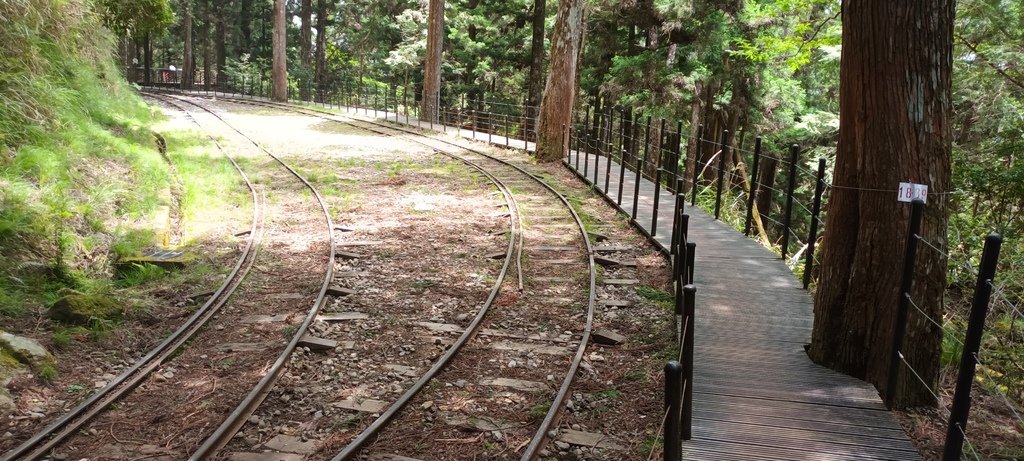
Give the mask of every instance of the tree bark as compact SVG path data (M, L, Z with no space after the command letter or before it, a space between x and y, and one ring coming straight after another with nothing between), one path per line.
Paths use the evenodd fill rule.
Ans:
M192 0L185 0L185 5L183 23L183 29L184 35L183 40L184 44L182 70L181 68L182 76L181 81L184 88L191 88L193 80L194 74L193 49L192 44L192 13L191 15Z
M152 54L151 34L147 32L144 37L144 76L143 78L144 84L149 85L151 82Z
M546 0L534 0L534 12L532 20L531 64L529 76L527 108L526 116L527 120L527 140L530 134L536 129L536 120L543 90L543 78L545 51L544 44L545 38Z
M421 119L425 116L427 120L437 121L438 100L440 95L442 50L445 32L444 27L444 0L429 0L427 46L424 74L424 82Z
M300 38L300 65L302 69L302 79L299 83L300 89L300 98L307 102L310 98L310 78L312 71L312 0L302 0L300 14L301 19Z
M950 186L952 34L955 0L843 0L843 45L840 78L840 129L833 189L828 208L828 225L825 231L821 275L815 302L815 318L810 355L814 361L873 383L883 394L895 396L896 408L936 404L930 391L912 375L916 373L931 387L937 382L942 332L914 309L909 312L906 338L900 350L914 372L901 363L897 389L886 389L900 281L897 275L903 258L910 205L896 201L895 191L900 181L928 184L931 195L925 208L922 238L940 248L945 248L949 199L941 194ZM915 277L911 298L931 319L942 322L942 297L945 286L946 262L944 255L921 245L914 271Z
M323 101L326 84L327 71L326 66L326 33L328 4L329 0L317 0L316 23L315 72L314 78L317 86L317 93L318 101Z
M203 11L204 17L202 29L203 74L203 86L204 90L209 91L212 74L211 72L212 50L210 44L210 26L212 22L212 16L210 0L203 0Z
M273 101L283 102L287 101L288 80L287 73L286 38L286 27L285 8L286 0L274 0L273 25L272 45L273 49L272 76L272 92L271 97Z
M548 79L541 105L535 157L542 162L560 161L568 143L568 130L571 120L577 85L578 60L583 44L585 8L586 4L585 0L561 0L552 35Z
M227 52L227 35L226 26L224 18L225 14L223 7L218 7L215 13L216 16L215 21L216 29L215 36L216 72L216 81L218 86L222 87L227 84L227 75L225 71Z
M252 5L252 0L241 0L238 21L238 25L240 33L239 49L246 53L251 53L252 41L252 29L251 25Z

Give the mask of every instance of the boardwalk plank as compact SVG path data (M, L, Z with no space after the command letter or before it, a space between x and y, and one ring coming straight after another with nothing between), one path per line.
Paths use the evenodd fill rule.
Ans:
M684 209L690 217L687 240L696 243L695 280L697 291L694 373L694 438L683 443L685 460L861 460L866 459L917 460L921 458L871 385L811 363L802 346L809 341L813 322L813 303L795 276L777 255L687 203ZM662 188L658 201L660 209L654 240L665 249L671 236L674 196ZM652 232L654 185L644 178L641 182L637 222L648 235ZM625 177L621 209L631 210L633 202L633 174ZM602 191L605 171L609 166L605 157L597 164L591 155L588 168L592 179L596 169ZM618 193L618 163L610 162L613 173L608 190Z

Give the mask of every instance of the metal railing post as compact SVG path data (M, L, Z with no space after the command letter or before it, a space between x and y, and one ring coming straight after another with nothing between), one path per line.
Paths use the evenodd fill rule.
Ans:
M791 145L790 160L790 166L785 213L783 217L783 234L781 244L781 257L785 261L788 251L788 246L791 232L790 229L792 216L793 196L795 188L796 178L796 166L800 149L798 144Z
M671 361L664 367L665 379L665 404L667 415L664 427L664 461L679 461L681 457L681 430L680 426L682 406L680 402L682 395L683 366L677 361Z
M584 156L583 175L584 181L586 182L588 178L589 166L589 150L590 145L589 140L589 131L590 107L588 107L585 116L582 136L581 141L584 145L583 152Z
M755 145L752 171L748 196L747 210L744 227L744 236L749 236L753 217L753 209L756 197L759 187L758 177L759 163L759 159L761 154L762 142L762 138L759 136L755 138Z
M974 378L983 331L996 268L1003 237L998 234L992 233L986 237L981 263L979 269L968 327L959 368L958 377L951 409L942 461L959 461L966 432L968 418L971 402L970 393Z
M897 308L893 340L890 356L890 364L887 385L885 391L885 401L888 408L892 410L896 399L901 356L901 350L906 330L906 323L913 281L917 247L923 214L924 202L918 198L912 202L910 220L906 240L899 296L897 302Z
M716 198L714 212L714 216L716 220L720 218L721 199L723 191L726 158L729 154L729 130L723 130L722 135L721 149L719 155L719 162L717 178L717 185Z
M652 217L652 222L650 232L652 238L656 236L660 201L660 185L662 169L661 167L662 161L663 148L662 138L664 134L665 119L661 119L661 131L659 134L657 157L654 163L656 168L655 172Z
M624 129L625 113L625 109L620 109L619 139L618 148L620 168L620 175L619 179L616 204L621 207L624 184L624 177L626 169L625 146L625 134Z
M812 212L808 243L808 247L806 251L806 257L803 278L803 288L807 290L810 283L814 260L814 254L816 243L821 203L824 186L824 177L826 162L825 158L819 158L814 199L812 205Z
M683 287L684 299L684 318L688 319L681 350L682 372L684 383L680 415L680 420L682 439L689 441L692 437L693 395L693 375L695 332L695 297L696 289L694 285L690 284Z
M697 185L699 178L699 174L701 170L700 163L702 148L703 144L704 128L703 124L699 125L697 142L695 150L694 162L694 169L692 177L691 190L691 206L695 205L697 194Z
M606 144L606 159L605 182L604 193L611 199L611 194L609 193L612 157L612 144L614 125L614 109L611 108L608 120L608 127L605 131L608 142Z
M686 284L694 284L695 254L696 242L687 242L686 247L687 247L686 254L686 261L684 269L684 273L686 276Z
M638 208L640 186L642 178L641 173L643 167L644 159L638 158L636 161L636 169L634 189L634 199L632 208L631 219L635 222L637 216Z

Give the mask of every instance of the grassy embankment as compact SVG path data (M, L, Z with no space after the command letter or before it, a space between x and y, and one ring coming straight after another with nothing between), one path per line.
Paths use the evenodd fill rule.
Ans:
M209 211L228 209L245 219L248 196L230 165L198 131L157 127L168 143L166 156L158 151L154 128L164 117L148 106L123 79L113 60L114 41L110 33L103 29L87 0L16 0L0 3L0 328L22 330L28 319L38 319L37 340L48 330L63 337L61 326L45 323L46 309L68 289L115 299L127 310L148 304L140 285L155 279L166 279L164 272L148 266L118 280L112 267L119 257L137 254L147 248L172 243L193 244L202 239L205 226L196 222Z

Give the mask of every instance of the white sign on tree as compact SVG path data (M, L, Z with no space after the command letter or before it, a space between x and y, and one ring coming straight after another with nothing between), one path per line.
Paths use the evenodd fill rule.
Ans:
M924 202L927 203L928 185L917 184L906 182L901 182L899 185L898 194L897 198L899 202L911 202L916 199L920 199Z

